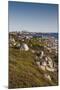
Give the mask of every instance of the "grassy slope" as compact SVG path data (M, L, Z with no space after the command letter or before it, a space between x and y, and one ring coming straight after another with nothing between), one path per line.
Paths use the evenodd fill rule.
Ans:
M10 48L9 51L9 88L13 88L24 87L31 87L42 86L55 85L54 83L49 81L44 78L43 73L38 67L36 64L35 60L34 59L34 53L33 55L30 51L24 52L26 51L21 51L17 49Z

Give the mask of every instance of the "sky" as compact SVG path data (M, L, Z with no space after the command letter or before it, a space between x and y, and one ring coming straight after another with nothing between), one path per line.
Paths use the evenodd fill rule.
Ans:
M22 31L37 32L58 32L58 5L56 4L48 4L34 3L28 3L24 2L26 3L22 2L10 1L8 3L8 27L10 32L13 31Z

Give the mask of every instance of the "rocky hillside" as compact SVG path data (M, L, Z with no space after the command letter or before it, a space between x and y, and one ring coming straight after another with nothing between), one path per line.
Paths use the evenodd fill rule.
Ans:
M54 49L49 48L49 49L48 51L48 46L45 41L43 42L44 39L38 38L27 38L29 39L24 38L20 39L15 36L17 35L12 35L14 36L10 36L9 39L9 88L16 88L20 87L18 88L22 87L20 88L24 87L22 88L29 87L34 87L47 86L51 86L55 85L54 86L58 85L58 53L56 53Z

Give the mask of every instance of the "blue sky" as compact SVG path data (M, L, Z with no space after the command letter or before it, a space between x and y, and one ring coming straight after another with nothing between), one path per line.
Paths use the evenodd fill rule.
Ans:
M34 3L25 3L21 2L9 1L9 2L8 6L9 4L8 12L8 21L9 19L8 23L9 27L9 31L20 31L24 30L34 32L58 32L58 5L56 4L44 4L38 3L40 4Z

